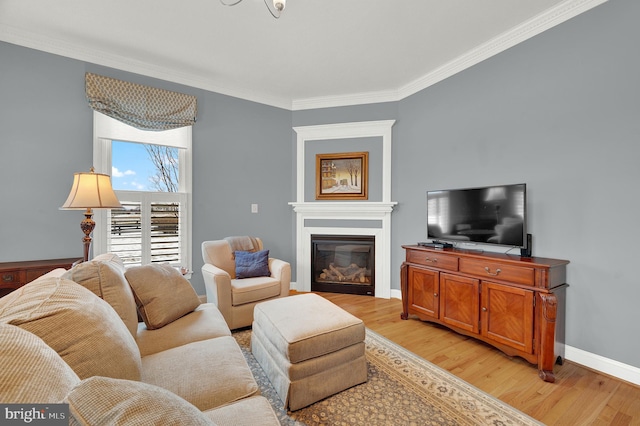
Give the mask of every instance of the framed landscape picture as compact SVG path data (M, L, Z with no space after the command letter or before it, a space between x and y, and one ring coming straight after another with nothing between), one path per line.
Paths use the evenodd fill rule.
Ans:
M368 152L348 152L350 153L316 154L316 199L363 200L368 200L367 186L368 182Z

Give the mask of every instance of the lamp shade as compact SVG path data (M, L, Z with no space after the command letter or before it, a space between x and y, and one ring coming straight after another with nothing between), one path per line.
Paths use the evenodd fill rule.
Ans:
M490 202L497 202L502 201L507 199L507 195L505 186L501 186L499 187L492 187L488 188L487 195L486 193L485 201Z
M93 173L93 167L91 173L82 172L74 174L74 178L71 190L67 199L60 209L76 209L99 208L121 208L122 206L112 188L111 183L110 176L105 174Z

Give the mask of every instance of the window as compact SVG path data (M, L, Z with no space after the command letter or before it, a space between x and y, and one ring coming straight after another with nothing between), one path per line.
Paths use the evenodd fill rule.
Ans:
M160 145L118 141L112 140L111 144L112 172L112 185L124 209L113 209L108 216L110 220L110 228L107 238L107 251L118 255L126 265L138 265L156 262L168 262L173 265L182 266L186 260L182 255L183 230L181 218L185 215L186 194L180 191L180 148Z
M190 224L191 184L191 126L159 132L139 130L94 111L94 163L99 170L112 175L112 184L123 208L103 212L95 211L101 215L97 220L94 235L94 254L109 252L118 254L127 266L131 266L159 262L167 262L175 266L183 266L191 270L191 228Z
M450 217L449 210L449 205L450 201L449 196L441 191L432 191L428 199L427 209L428 215L428 224L433 225L437 225L442 233L451 233L450 227L451 225L449 222Z

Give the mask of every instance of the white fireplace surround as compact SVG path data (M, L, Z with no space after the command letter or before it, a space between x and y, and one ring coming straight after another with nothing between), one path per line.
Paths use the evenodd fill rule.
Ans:
M289 203L296 213L296 276L295 289L302 292L311 291L311 235L344 235L373 236L375 240L375 297L391 298L391 273L390 269L391 257L391 214L396 202L392 202L390 197L391 183L391 129L396 120L385 121L361 122L299 127L293 127L297 134L297 201ZM337 139L363 138L382 137L382 188L381 201L335 201L305 202L305 144ZM313 226L312 220L332 221L337 220L379 222L379 227L347 227Z

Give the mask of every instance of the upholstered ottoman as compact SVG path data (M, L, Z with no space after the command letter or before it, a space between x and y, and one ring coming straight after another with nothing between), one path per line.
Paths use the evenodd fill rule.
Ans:
M294 411L363 382L367 381L367 367L364 342L365 328L362 321L322 297L311 293L262 302L255 306L252 330L252 352L271 382L284 404L284 408Z

